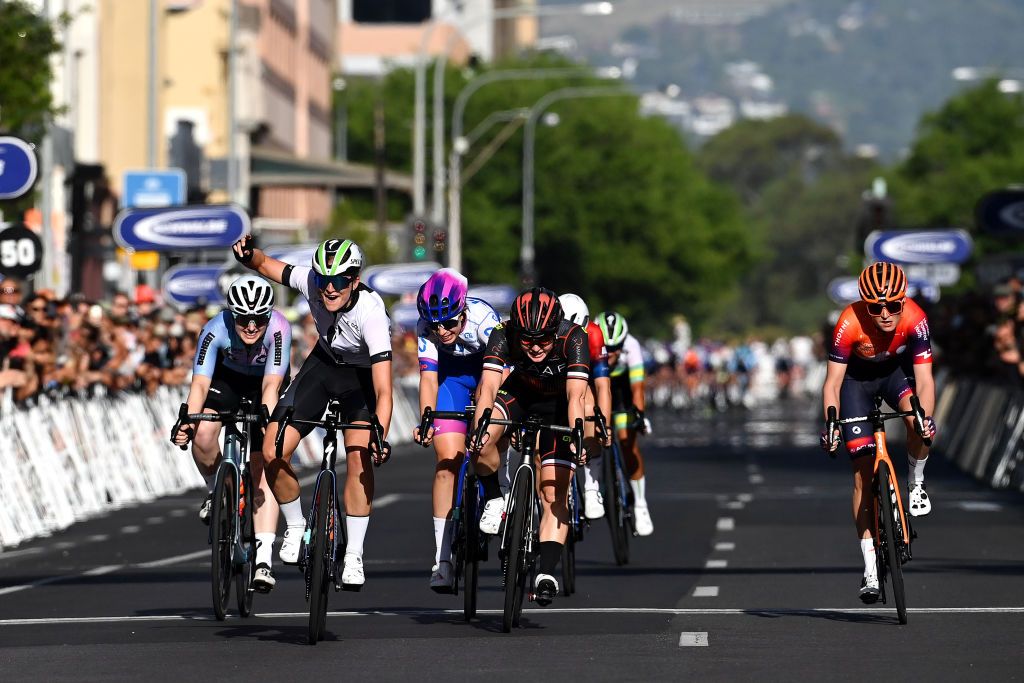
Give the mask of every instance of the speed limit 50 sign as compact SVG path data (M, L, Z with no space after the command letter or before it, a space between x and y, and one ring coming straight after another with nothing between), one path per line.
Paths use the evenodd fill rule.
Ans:
M43 245L38 235L23 224L16 224L0 232L0 272L6 277L26 278L39 270L42 261Z

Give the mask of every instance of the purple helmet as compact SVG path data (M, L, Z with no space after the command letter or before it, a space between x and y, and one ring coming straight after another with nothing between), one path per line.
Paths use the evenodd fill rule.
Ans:
M420 319L430 322L442 322L458 316L465 309L468 286L468 280L454 269L444 268L435 272L420 288L417 297L417 307Z

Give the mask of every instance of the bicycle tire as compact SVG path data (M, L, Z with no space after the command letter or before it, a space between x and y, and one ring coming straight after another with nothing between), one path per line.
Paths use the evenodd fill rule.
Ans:
M562 554L562 584L561 591L564 597L571 596L575 591L575 545L577 540L578 518L575 508L578 504L578 499L576 495L576 488L574 483L570 483L569 492L568 508L570 521Z
M252 586L256 564L255 560L256 544L253 516L254 512L253 503L252 477L250 472L246 471L241 476L241 486L239 498L240 506L238 517L240 521L239 542L246 555L246 563L236 566L236 597L239 613L244 619L252 614L252 608L255 592Z
M463 555L463 581L464 615L465 620L469 621L476 615L480 552L480 537L478 525L479 510L478 487L476 475L468 472L464 480L462 525L464 542Z
M614 558L617 566L623 566L629 563L629 551L628 542L629 532L625 509L621 495L622 487L628 485L623 481L624 475L616 463L614 450L615 446L604 449L602 461L602 480L605 485L604 505L609 524Z
M211 516L211 583L214 612L217 620L222 621L226 618L234 569L232 558L235 533L234 521L236 517L234 510L234 501L235 481L234 470L229 466L219 467L214 489Z
M505 590L502 627L503 632L510 633L513 625L518 626L525 589L527 570L526 534L530 532L526 525L528 508L531 502L532 493L528 476L520 476L516 478L510 501L513 507L511 517L506 519L509 526L506 532L509 545L506 552L505 563Z
M309 644L314 645L324 637L330 577L330 559L328 550L331 546L331 531L333 496L328 477L324 477L318 484L314 500L314 509L310 526L311 531L308 569L310 573L308 637Z
M904 540L899 521L900 516L896 509L893 491L898 486L886 462L879 463L876 495L878 499L880 519L879 524L879 542L884 550L883 554L887 572L879 574L882 581L888 576L897 610L899 623L904 626L907 622L907 606L900 554L900 546Z

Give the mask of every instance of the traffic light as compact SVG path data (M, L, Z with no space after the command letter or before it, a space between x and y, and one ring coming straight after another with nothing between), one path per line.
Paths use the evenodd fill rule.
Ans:
M446 231L440 230L436 230L433 235L434 239L433 250L438 253L444 252L446 248L446 237L447 239Z
M427 254L426 241L427 243L426 224L422 221L415 221L413 225L413 241L412 258L417 261L424 260Z

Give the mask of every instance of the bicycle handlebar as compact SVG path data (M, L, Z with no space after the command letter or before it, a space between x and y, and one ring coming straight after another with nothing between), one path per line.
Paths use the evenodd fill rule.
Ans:
M545 431L570 434L576 450L575 457L578 459L582 457L584 432L583 427L583 419L577 418L574 427L569 427L564 425L548 424L542 424L528 420L521 421L502 419L494 419L490 417L492 409L488 407L483 413L474 436L473 444L479 444L488 427L492 424L502 425L530 431Z
M376 414L370 414L370 424L345 422L335 419L336 413L329 405L327 418L322 420L294 420L294 406L288 406L279 424L278 433L275 441L276 457L280 459L283 455L284 434L288 425L305 425L321 428L332 431L358 429L369 431L376 453L373 458L374 465L378 467L390 457L390 445L383 439L383 428Z
M179 408L178 417L172 428L170 437L172 442L180 429L186 424L192 424L203 422L238 423L256 424L265 429L269 422L269 410L265 404L261 404L258 412L253 412L240 408L236 411L220 411L212 413L205 412L192 414L188 412L188 407L186 403L182 403ZM185 431L190 441L194 436L194 429L186 429ZM187 444L178 447L182 450L187 450Z
M910 399L911 405L911 410L905 411L897 411L885 413L880 412L870 415L838 419L835 406L828 406L827 413L826 427L830 440L834 431L840 425L864 422L872 422L877 419L883 421L906 417L913 417L915 431L921 436L924 444L930 447L932 443L932 439L924 437L924 412L921 406L919 398L915 395L911 395Z
M586 418L586 421L595 423L595 429L600 439L604 441L609 433L606 419L601 410L600 407L595 405L594 408L594 415Z

